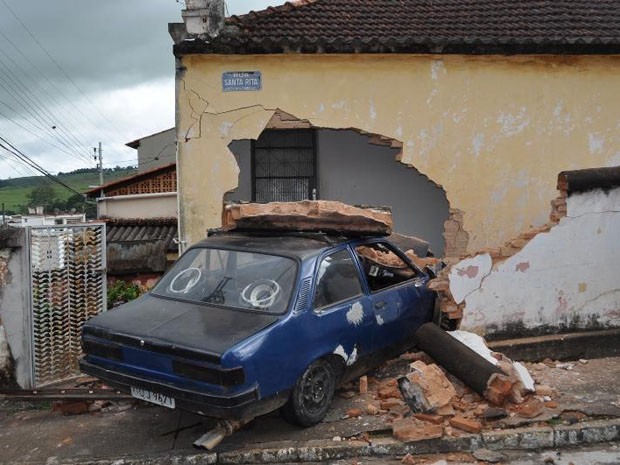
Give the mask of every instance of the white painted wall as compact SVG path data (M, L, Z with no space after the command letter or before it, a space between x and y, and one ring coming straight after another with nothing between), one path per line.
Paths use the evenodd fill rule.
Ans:
M126 195L100 198L97 199L98 218L109 218L114 219L123 218L127 219L132 218L139 218L143 219L156 218L170 218L178 216L177 193L175 192L165 193Z
M568 215L547 233L538 234L518 253L489 270L485 265L488 261L484 254L461 262L455 266L450 274L450 288L454 295L464 296L466 304L462 329L488 334L530 330L541 332L563 329L586 329L602 327L620 327L620 187L608 192L597 190L570 196L567 203ZM480 284L471 286L472 282L481 278L472 267L476 267L484 276Z

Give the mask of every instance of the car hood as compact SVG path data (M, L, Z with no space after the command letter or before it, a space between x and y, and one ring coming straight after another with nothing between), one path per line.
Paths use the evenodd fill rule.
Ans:
M128 343L139 341L141 346L149 347L155 345L161 348L167 347L170 352L180 349L190 350L205 354L219 356L234 345L254 334L278 320L279 316L260 313L240 311L219 307L172 300L148 295L96 316L86 322L83 333Z

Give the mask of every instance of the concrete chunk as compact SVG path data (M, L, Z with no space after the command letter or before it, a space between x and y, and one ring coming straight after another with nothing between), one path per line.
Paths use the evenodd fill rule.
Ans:
M228 230L267 230L290 231L313 231L346 233L358 235L389 235L392 230L392 217L391 212L388 208L366 207L356 207L333 201L313 201L308 200L296 202L275 202L264 204L251 203L243 204L233 204L225 207L223 218L223 229Z

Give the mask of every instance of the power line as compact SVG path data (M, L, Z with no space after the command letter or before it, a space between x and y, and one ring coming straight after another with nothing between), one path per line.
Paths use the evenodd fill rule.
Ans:
M7 120L31 134L39 139L43 142L57 149L70 156L74 156L74 154L59 146L42 137L38 134L32 130L26 127L12 118L4 112L0 111L0 116L2 116ZM12 107L4 102L0 101L0 105L3 105L8 108L15 113L18 114ZM36 129L41 129L40 127L27 120L23 120L30 124ZM91 161L89 157L89 162Z
M44 175L46 177L57 183L65 188L70 191L81 196L84 195L77 191L65 183L57 177L53 175L46 170L25 154L18 149L11 143L1 136L0 135L0 139L4 144L0 143L0 147L20 160L26 163L37 171Z
M27 91L22 91L23 85L14 79L0 67L0 73L9 79L8 80L0 77L0 79L6 86L0 84L0 85L6 92L8 86L14 91L11 95L14 101L19 104L22 108L41 124L40 130L41 129L45 131L69 150L73 152L75 156L83 158L79 152L73 148L66 137L62 137L60 134L56 135L53 133L52 124L45 122L43 115L39 111L36 107L36 103L27 95ZM3 62L1 66L5 66Z
M107 116L103 114L93 102L89 98L77 85L71 77L53 57L47 50L30 30L27 26L12 9L5 0L0 0L2 2L12 15L22 26L39 47L57 67L66 78L94 108L97 113L109 124L109 126L119 133L125 136L119 128L114 128L113 124ZM130 138L124 137L128 139Z

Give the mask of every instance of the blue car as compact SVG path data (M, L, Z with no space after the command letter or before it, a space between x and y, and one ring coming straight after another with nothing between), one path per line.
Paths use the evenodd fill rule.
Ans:
M179 408L222 419L245 421L280 408L286 420L301 426L311 426L321 421L327 413L337 386L360 375L411 347L413 335L421 325L433 320L435 294L427 288L430 271L419 269L386 237L360 238L311 233L224 233L220 232L189 248L149 293L136 300L90 319L83 327L82 341L85 354L80 363L81 370L141 399L171 408Z

